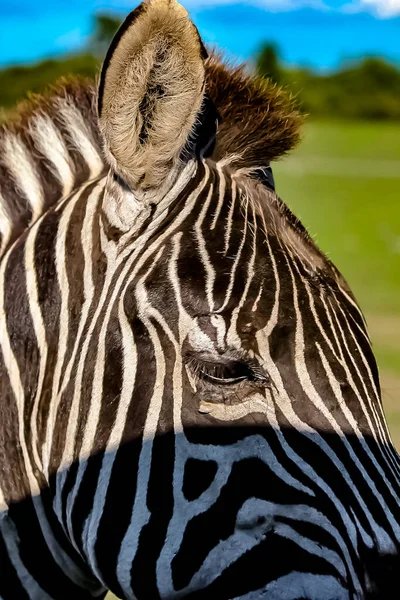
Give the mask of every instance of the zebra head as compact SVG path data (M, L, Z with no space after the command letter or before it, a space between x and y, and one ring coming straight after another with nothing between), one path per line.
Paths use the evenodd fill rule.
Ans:
M156 1L140 5L128 18L112 44L104 65L99 88L99 120L110 169L102 201L111 259L121 263L105 323L115 338L106 341L103 357L108 398L124 407L124 437L138 443L137 462L124 465L131 490L118 562L118 582L126 597L142 597L289 598L360 598L383 593L382 586L399 552L398 460L389 439L382 410L377 370L362 315L345 281L262 177L275 149L262 128L265 106L260 106L262 87L248 91L247 106L242 106L244 81L236 94L219 86L218 99L209 79L213 64L185 10L176 2ZM297 117L288 114L286 143L291 144Z
M149 0L132 12L115 37L104 63L98 90L98 125L92 126L92 145L81 135L85 125L68 104L57 103L68 138L93 160L94 136L100 136L104 157L96 176L50 209L10 250L2 262L1 346L5 362L4 397L25 397L28 426L17 429L33 504L28 523L39 522L42 544L51 550L44 575L27 550L20 553L23 526L18 527L18 543L7 521L0 521L12 565L28 598L57 598L57 580L76 584L75 598L100 597L108 588L124 599L168 598L325 600L391 598L400 546L399 481L400 463L390 440L381 403L378 372L362 315L345 281L274 191L268 163L290 149L298 138L299 117L283 92L239 69L229 69L206 51L185 10L174 0ZM30 129L55 170L69 172L54 127L41 117ZM7 297L27 283L20 301L29 314L23 320ZM14 487L0 481L0 507L10 506ZM18 347L22 329L32 331L32 344ZM9 594L0 581L0 596L6 599L26 596Z

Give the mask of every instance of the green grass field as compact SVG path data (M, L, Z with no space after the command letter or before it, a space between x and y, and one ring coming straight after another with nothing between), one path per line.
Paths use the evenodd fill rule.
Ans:
M394 441L400 449L400 124L332 122L313 122L306 126L303 142L293 154L274 166L278 193L307 227L319 245L335 263L349 282L367 318L381 374L384 403Z

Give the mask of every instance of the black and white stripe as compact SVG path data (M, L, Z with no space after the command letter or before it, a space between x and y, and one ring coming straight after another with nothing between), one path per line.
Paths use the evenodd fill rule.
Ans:
M78 186L85 181L94 179L105 171L99 132L94 120L93 105L95 97L93 88L89 88L77 94L75 88L65 90L62 96L58 97L33 114L27 124L0 129L0 256L4 253L10 242L28 227L32 226L47 209L61 198L66 197Z
M260 163L243 167L235 153L222 151L207 112L198 115L199 140L210 130L206 153L193 142L172 161L169 175L155 188L128 187L115 156L110 160L118 172L105 166L92 89L78 86L48 101L18 128L5 128L0 134L0 409L0 600L101 599L109 590L126 599L212 599L361 600L393 597L400 551L400 462L389 436L381 402L377 368L362 315L345 282L279 198L259 178ZM150 11L160 8L161 2L147 4L129 18L122 36ZM167 9L186 19L180 8L172 2ZM148 104L149 123L157 122ZM199 44L197 31L193 33L195 50ZM164 92L154 103L170 98ZM140 144L148 140L141 130Z
M372 353L360 329L361 317L337 284L317 286L308 265L279 240L276 224L261 214L241 180L224 167L207 162L186 166L184 189L178 181L152 217L152 227L127 244L108 238L104 230L103 206L107 177L88 185L41 218L3 258L1 270L1 343L3 366L2 386L15 407L21 456L18 477L23 481L21 498L12 498L9 481L2 484L2 527L10 569L20 578L20 597L58 598L52 578L81 594L112 588L123 597L183 597L195 592L206 597L262 597L284 592L286 598L298 598L300 585L306 598L360 598L373 597L374 578L368 572L368 554L381 561L397 555L400 536L398 521L398 462L390 445L373 373ZM254 360L269 381L265 387L242 383L232 389L203 381L186 357L190 347L190 355ZM25 547L33 542L23 528L10 537L9 526L25 502L31 504L30 512L52 557L45 565L46 578ZM29 324L23 342L13 339L13 324L6 309L13 280L24 277L19 288ZM261 487L261 496L236 488L234 481L247 481L248 473L261 471L269 484ZM48 286L58 317L50 323L44 314L46 277L52 267L57 285ZM259 549L265 545L265 560L271 554L285 556L285 567L266 569L255 577L254 567L261 568ZM35 390L26 388L26 344L35 358ZM207 481L192 498L196 464L212 471ZM242 328L256 328L255 339L245 341ZM253 551L252 577L244 577ZM46 258L41 255L44 240L51 251ZM278 341L282 326L289 340ZM1 589L2 598L11 597L7 588ZM67 233L76 232L72 247Z

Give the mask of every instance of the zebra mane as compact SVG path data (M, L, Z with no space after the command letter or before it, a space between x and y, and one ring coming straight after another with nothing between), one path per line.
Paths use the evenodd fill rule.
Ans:
M234 164L236 168L252 169L265 166L283 156L295 147L300 141L300 132L303 120L295 100L289 93L268 79L262 78L249 73L245 65L226 64L218 53L212 53L206 64L207 93L216 107L219 117L219 127L213 158L217 161L230 155L235 156Z
M62 80L45 94L36 96L18 106L12 118L0 127L0 254L47 210L82 184L101 175L107 167L103 154L96 105L96 85L91 79L75 78ZM216 53L211 53L205 64L208 96L218 112L219 128L212 158L217 161L229 157L234 168L252 169L263 166L283 155L299 142L301 119L291 96L269 81L257 78L246 72L244 67L227 66Z
M96 104L96 92L93 81L81 78L63 79L45 94L32 97L18 106L11 119L0 127L0 255L25 229L30 227L44 212L83 183L100 175L105 169L105 162L102 156L101 139L97 123Z

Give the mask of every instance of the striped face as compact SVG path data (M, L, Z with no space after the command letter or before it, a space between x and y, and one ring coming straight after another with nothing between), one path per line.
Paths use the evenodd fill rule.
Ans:
M391 598L400 547L399 461L388 434L381 403L377 370L363 318L345 282L283 203L256 175L268 162L240 132L252 127L241 107L235 114L233 98L254 88L254 115L260 114L259 89L252 80L218 83L220 89L236 91L219 104L210 95L210 77L219 78L184 10L173 0L151 0L132 13L114 41L104 65L99 92L99 129L90 93L86 115L69 97L57 99L58 114L35 115L25 133L28 143L9 132L0 135L6 199L0 206L10 218L0 231L5 252L0 265L0 566L0 599L102 598L108 588L124 599L272 599L301 600ZM10 208L26 206L26 198L32 210L23 234ZM16 148L24 151L24 175L16 168ZM226 141L228 131L239 139L236 153ZM227 110L215 138L215 116ZM61 188L58 202L46 198ZM82 168L91 171L82 185Z
M58 590L61 568L63 583L98 591L109 587L122 598L261 598L284 593L286 598L378 598L391 584L399 547L397 458L389 441L380 402L376 368L360 314L341 278L274 194L257 181L210 160L192 160L151 213L136 214L138 226L125 231L123 208L135 206L135 194L112 173L85 187L42 218L9 253L2 263L3 317L7 333L1 337L6 364L2 392L19 399L12 409L13 423L25 423L20 456L12 451L13 477L1 489L13 518L37 519L40 529L52 537L50 558L47 546L38 546L50 566L39 590ZM13 552L12 565L24 564L31 574L28 589L37 590L38 564ZM22 345L15 310L26 313ZM21 287L21 304L14 303L16 281ZM23 496L36 497L28 513ZM38 377L34 394L27 392L34 377ZM28 364L26 347L32 348Z
M344 282L273 193L255 181L233 173L225 166L204 161L190 164L174 188L153 215L150 228L121 252L120 285L112 285L114 297L100 338L94 345L101 358L95 380L102 381L102 401L107 407L107 420L93 434L88 447L98 443L100 452L108 438L108 453L100 471L101 512L89 519L94 547L84 546L86 552L100 562L97 568L111 578L106 582L123 597L184 597L196 591L198 597L246 597L254 589L254 598L285 592L287 598L307 597L362 598L381 593L399 549L397 462L388 435L381 407L376 367L360 313ZM117 574L112 573L106 548L112 542L118 550ZM120 489L112 473L132 473ZM115 505L120 517L115 525ZM115 378L115 366L123 382Z

